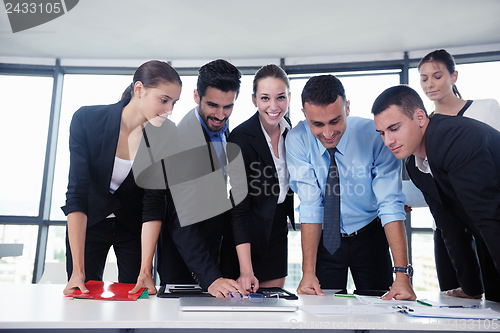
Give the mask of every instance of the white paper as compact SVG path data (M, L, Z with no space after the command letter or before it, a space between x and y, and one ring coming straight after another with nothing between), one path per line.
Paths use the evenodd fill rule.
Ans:
M482 309L460 308L447 308L429 307L423 308L422 306L418 308L412 308L413 311L408 311L407 314L411 316L418 317L448 318L476 319L500 319L500 312L495 311L490 308Z
M349 314L376 314L393 313L398 311L400 309L394 309L391 307L380 307L368 305L361 304L359 305L305 305L299 306L299 309L308 312L319 315L333 315L340 314L344 315Z
M423 207L427 207L427 204L421 191L409 180L403 180L402 185L402 189L403 193L406 197L406 205L407 205L414 208Z
M388 306L401 305L420 306L420 304L415 301L401 300L382 300L380 297L376 296L367 296L355 295L358 300L368 305L390 305Z

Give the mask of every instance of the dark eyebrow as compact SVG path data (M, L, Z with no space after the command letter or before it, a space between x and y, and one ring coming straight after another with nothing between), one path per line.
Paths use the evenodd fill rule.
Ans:
M393 124L392 124L387 127L387 129L391 129L395 127L400 125L401 123L402 122L398 122Z
M402 123L401 122L397 122L397 123L392 124L387 127L386 130L388 130L396 126L398 126ZM384 130L380 130L376 129L376 133L377 132L381 134L385 133L384 132Z
M338 116L337 117L330 120L329 123L340 120L340 118L343 116L340 115Z

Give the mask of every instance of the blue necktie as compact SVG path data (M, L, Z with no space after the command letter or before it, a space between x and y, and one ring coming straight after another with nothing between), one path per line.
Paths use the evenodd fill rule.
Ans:
M323 245L332 256L340 246L340 202L340 195L339 174L335 159L336 148L329 148L328 151L330 155L330 165L326 185L324 203L324 213L323 236Z
M225 175L225 170L224 166L226 165L226 156L224 146L221 135L224 135L221 133L212 137L212 142L213 146L216 151L221 169L224 175Z

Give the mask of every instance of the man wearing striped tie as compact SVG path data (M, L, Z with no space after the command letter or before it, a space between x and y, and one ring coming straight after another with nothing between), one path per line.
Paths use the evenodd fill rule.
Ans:
M406 235L403 221L405 217L404 206L405 198L402 193L401 174L401 164L385 146L376 130L372 120L349 116L349 105L342 83L334 75L322 75L310 78L302 91L302 102L305 119L291 130L286 139L287 162L290 174L290 186L300 199L299 214L301 229L303 260L303 276L298 288L298 293L324 295L321 289L346 289L347 273L350 268L357 290L390 290L383 299L416 299L411 284L412 268L408 263Z

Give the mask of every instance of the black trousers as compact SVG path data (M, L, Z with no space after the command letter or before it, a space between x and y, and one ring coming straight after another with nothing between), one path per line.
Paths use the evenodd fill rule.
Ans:
M141 232L132 232L115 218L107 218L90 227L87 228L85 246L85 273L86 281L93 280L102 281L106 260L110 247L113 246L117 258L118 274L118 282L127 283L136 283L140 271L141 261ZM66 233L66 268L69 281L72 274L73 267L71 251L69 244L68 234Z
M323 237L321 237L320 243L318 249L316 269L316 275L322 289L345 289L347 284L348 267L350 269L357 289L380 290L388 290L393 283L392 262L389 251L389 247L384 230L378 217L368 225L360 230L357 235L349 237L342 237L339 249L332 256L323 245Z
M460 287L460 285L457 278L455 269L447 251L444 241L442 237L440 229L436 229L433 236L434 242L434 251L437 276L441 292L453 289Z
M500 273L496 268L495 263L487 246L484 240L476 238L476 243L477 251L483 282L485 297L485 299L491 301L500 302Z

